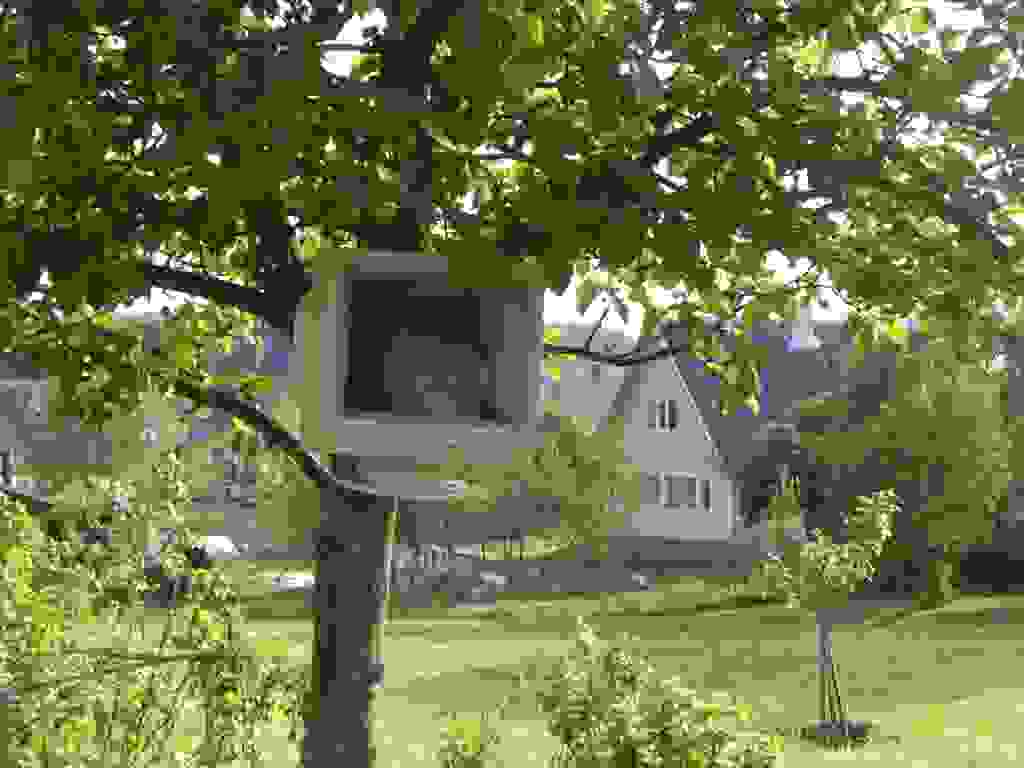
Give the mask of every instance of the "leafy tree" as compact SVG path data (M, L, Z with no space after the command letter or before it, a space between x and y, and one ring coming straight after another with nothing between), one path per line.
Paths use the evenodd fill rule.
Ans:
M1017 227L1022 182L1016 169L1019 30L1010 2L964 2L984 11L984 23L968 34L937 29L930 10L889 0L757 4L598 2L380 4L388 27L369 32L349 77L326 72L320 59L344 25L369 6L326 2L234 2L162 5L160 14L136 4L5 3L0 28L8 52L5 100L0 336L61 379L61 411L100 427L121 407L133 411L150 389L233 414L238 429L259 430L288 461L317 512L325 496L357 513L380 509L322 463L317 447L253 405L251 395L266 382L248 381L236 394L216 385L205 369L204 349L237 333L250 336L256 316L287 333L313 273L337 270L352 247L445 253L454 270L499 285L528 280L563 292L574 271L588 277L580 291L607 292L645 306L644 335L663 317L687 321L703 311L728 320L744 309L735 356L695 332L692 347L727 384L722 408L757 401L748 322L771 312L792 318L826 270L865 322L860 335L867 344L886 321L915 312L926 318L978 317L987 336L1004 328L985 308L1019 291ZM372 763L370 646L379 617L387 516L366 513L364 526L321 526L317 580L322 593L344 588L353 596L344 613L319 608L312 690L308 699L306 764ZM110 310L148 295L153 288L177 290L199 300L167 320L178 336L147 353L131 334L109 329ZM793 284L780 284L764 266L764 252L774 249L813 265ZM546 343L545 349L620 365L642 364L674 349L616 355ZM869 40L880 54L855 77L831 69L831 54L858 49ZM939 144L904 143L914 118L924 118ZM652 309L651 286L685 289L669 309ZM959 101L980 84L990 86L977 110ZM297 509L289 523L296 530L314 524ZM942 332L963 344L955 322ZM847 106L839 94L864 97Z
M1007 373L990 368L991 352L979 346L958 345L939 332L914 353L906 349L896 356L892 397L878 405L877 413L854 426L834 427L819 434L804 431L799 439L824 462L857 467L850 488L859 483L860 491L895 482L904 507L896 517L893 534L884 556L886 561L923 563L928 547L944 546L948 563L958 562L964 545L991 541L999 501L1004 497L1010 479L1012 435L1016 427L1009 420L1006 407ZM841 400L806 405L803 414L824 416L828 411L844 421L849 418L850 403ZM940 597L930 588L924 603L931 606ZM940 474L941 486L933 481Z
M863 740L867 737L870 727L847 718L839 690L838 678L833 659L832 631L836 618L835 611L848 607L849 594L862 583L873 579L883 547L892 536L891 525L893 516L900 509L891 489L858 498L847 541L837 544L822 529L814 529L812 541L797 542L785 537L785 522L799 512L799 494L796 482L791 482L769 504L769 517L772 540L775 550L762 566L762 571L774 581L776 589L784 594L790 607L805 609L814 612L817 628L817 651L820 688L818 724L800 730L802 736L831 745Z
M598 430L578 417L557 416L558 428L546 434L543 444L536 448L518 449L510 462L504 465L468 464L462 451L457 448L450 450L449 462L439 467L420 466L420 472L426 476L463 480L466 484L466 494L449 499L449 507L458 511L492 510L497 500L524 491L533 498L554 500L558 506L560 525L554 529L542 529L536 532L560 546L586 545L601 558L606 554L607 538L610 532L625 525L627 514L638 509L640 501L640 473L626 459L623 447L625 422L620 418L612 419L604 429Z

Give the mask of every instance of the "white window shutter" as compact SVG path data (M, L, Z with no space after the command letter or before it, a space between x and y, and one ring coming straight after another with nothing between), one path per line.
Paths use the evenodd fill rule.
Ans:
M30 408L33 414L37 416L41 415L43 410L43 394L44 396L43 385L44 383L41 379L33 382L31 389L31 397Z

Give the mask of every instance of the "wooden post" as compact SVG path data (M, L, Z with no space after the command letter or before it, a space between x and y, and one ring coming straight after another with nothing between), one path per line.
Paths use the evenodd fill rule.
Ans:
M833 722L842 719L842 713L836 710L838 702L834 701L831 688L832 672L832 622L820 610L817 614L817 650L820 692L820 716L822 721Z

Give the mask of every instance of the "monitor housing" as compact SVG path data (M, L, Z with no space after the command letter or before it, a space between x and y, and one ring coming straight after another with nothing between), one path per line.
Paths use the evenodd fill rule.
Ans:
M320 302L305 302L296 319L297 366L289 366L289 381L305 383L305 397L319 400L314 409L303 407L303 413L315 414L325 449L353 459L376 472L414 472L418 463L443 464L450 445L463 449L466 459L488 463L507 463L514 448L538 444L543 353L543 289L528 287L502 288L451 285L444 256L363 251L331 279L315 275Z

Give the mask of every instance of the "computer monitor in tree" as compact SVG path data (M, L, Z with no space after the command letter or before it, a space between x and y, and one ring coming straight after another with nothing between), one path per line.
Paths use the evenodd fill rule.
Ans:
M325 450L370 459L412 460L433 464L445 462L449 445L459 446L476 461L503 462L511 458L511 448L534 443L540 415L541 366L543 350L542 289L531 287L477 287L452 284L444 256L361 251L333 275L314 274L315 288L305 297L296 322L297 365L289 367L290 389L300 394L304 437L316 438Z

